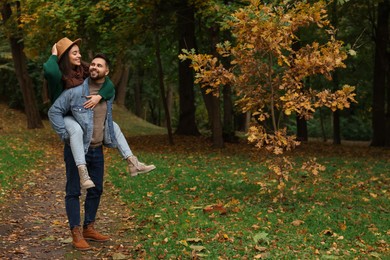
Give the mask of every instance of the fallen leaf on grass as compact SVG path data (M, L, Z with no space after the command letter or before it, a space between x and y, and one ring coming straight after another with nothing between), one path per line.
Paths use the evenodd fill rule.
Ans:
M327 229L321 232L323 235L332 236L333 235L333 231L329 229Z
M202 239L198 238L187 238L186 241L190 243L192 242L193 243L201 243L202 241Z
M263 252L267 251L267 247L263 247L261 246L255 245L255 250L259 252Z
M52 241L56 239L52 236L47 236L49 237L46 237L40 240L43 241Z
M301 220L295 220L290 223L294 226L299 226L305 222Z
M70 237L66 239L61 239L60 242L63 243L67 244L72 243L73 239Z
M203 207L203 212L206 213L219 212L220 215L226 214L227 212L226 208L223 207L225 206L218 204L216 205L209 205L204 208Z
M253 257L256 259L266 259L270 257L270 256L269 252L264 252L266 253L264 253L259 254Z
M121 253L115 253L112 255L112 259L115 260L129 259L127 258L129 257Z
M344 223L339 223L339 226L342 231L345 231L347 227L346 224L347 223L342 222Z
M206 248L204 246L190 245L190 248L198 252L200 252L204 250L206 250Z
M256 234L253 238L254 242L257 243L264 243L264 242L268 244L269 242L268 233L264 232L260 232Z

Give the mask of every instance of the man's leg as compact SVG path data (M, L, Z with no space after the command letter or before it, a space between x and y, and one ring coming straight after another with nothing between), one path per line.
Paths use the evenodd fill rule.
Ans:
M64 150L64 158L66 166L66 192L65 201L66 211L68 218L69 224L71 229L76 226L80 226L80 203L79 198L81 194L80 189L80 183L79 179L78 170L73 157L71 149L69 145L65 145Z
M73 239L72 243L74 247L80 250L86 250L90 249L90 247L83 237L81 228L80 223L80 203L79 198L81 194L80 189L80 183L78 171L77 167L73 158L73 155L70 146L65 145L64 150L64 159L66 166L66 190L65 203L67 216Z
M94 229L94 225L98 208L100 203L100 199L103 192L104 163L103 150L101 146L96 148L90 148L87 154L86 159L90 176L95 185L95 187L88 189L85 202L85 215L83 229L83 234L84 238L88 240L101 241L105 241L109 240L109 236L102 235Z

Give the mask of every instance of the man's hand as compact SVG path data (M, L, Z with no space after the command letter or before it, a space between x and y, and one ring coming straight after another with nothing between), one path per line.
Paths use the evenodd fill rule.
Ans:
M90 96L86 96L86 97L88 100L83 104L84 108L88 109L90 108L92 109L99 103L102 98L100 95L88 95Z

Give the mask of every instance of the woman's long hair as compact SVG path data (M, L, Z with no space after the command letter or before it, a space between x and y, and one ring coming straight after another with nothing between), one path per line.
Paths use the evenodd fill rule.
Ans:
M70 49L76 44L73 44L65 51L58 62L58 64L63 76L63 80L69 77L72 77L72 71L78 70L82 69L81 70L83 76L83 80L89 76L89 63L85 62L86 61L81 60L81 68L79 68L78 69L79 66L74 67L71 63L69 57L69 53Z
M70 61L69 58L69 53L70 49L76 44L73 44L64 52L59 60L58 65L59 63L59 67L63 75L69 75L72 70L73 70L73 66Z

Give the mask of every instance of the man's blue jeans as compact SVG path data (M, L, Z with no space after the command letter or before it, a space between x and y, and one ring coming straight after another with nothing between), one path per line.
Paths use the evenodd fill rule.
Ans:
M89 148L86 157L87 168L90 176L95 185L95 187L89 189L88 188L84 205L84 211L85 215L84 220L84 227L90 223L95 221L96 215L99 205L101 196L103 192L104 161L103 151L102 146L95 148ZM65 145L64 150L64 157L66 168L66 190L65 203L70 229L72 229L76 226L80 226L80 200L79 198L81 194L80 181L78 170L73 157L71 149L69 145Z

